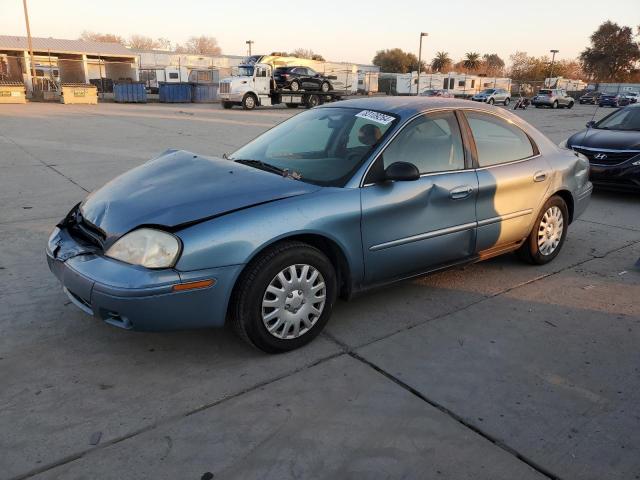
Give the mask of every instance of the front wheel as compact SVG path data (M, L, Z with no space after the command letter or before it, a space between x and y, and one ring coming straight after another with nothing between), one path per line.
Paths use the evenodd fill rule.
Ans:
M231 102L223 101L222 104L223 109L231 109L233 107L233 103Z
M510 98L507 97L504 101L504 106L508 106L510 102Z
M569 109L573 108L574 104L574 102L569 102L568 106L566 107Z
M305 243L294 241L287 241L271 247L260 254L249 264L241 276L234 292L230 313L234 328L241 338L256 347L268 353L277 353L293 350L306 344L318 335L330 318L337 291L337 285L335 269L327 257L319 250Z
M293 80L290 84L290 87L289 87L291 91L296 92L300 90L300 84L297 80Z
M557 109L558 107L558 102L557 100L553 102L552 107L553 109Z
M490 98L487 103L490 105L494 105L494 103L495 103L493 98Z
M248 110L254 110L257 105L256 97L254 95L250 94L246 94L243 99L242 101L242 105L243 109Z
M564 243L566 236L568 221L568 210L565 202L560 196L552 196L545 204L538 216L530 235L517 252L518 256L523 260L529 263L539 265L545 264L553 260L559 253Z

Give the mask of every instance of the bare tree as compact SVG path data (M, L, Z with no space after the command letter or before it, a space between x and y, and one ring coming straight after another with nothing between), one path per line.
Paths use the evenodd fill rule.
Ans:
M158 47L158 42L151 38L143 35L134 35L129 36L128 46L133 49L140 50L152 50Z
M179 53L204 54L215 55L221 54L221 50L215 37L202 35L197 37L190 37L188 41L183 45L177 44L175 51Z
M118 35L112 34L104 34L97 32L87 31L83 31L78 39L85 41L89 41L107 43L118 43L126 46L126 42L124 38Z

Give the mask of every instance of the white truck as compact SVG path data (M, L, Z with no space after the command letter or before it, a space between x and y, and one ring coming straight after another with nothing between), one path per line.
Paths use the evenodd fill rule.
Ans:
M327 92L299 90L295 92L277 87L273 75L273 66L263 63L247 64L238 66L235 75L222 79L219 84L218 97L224 109L229 109L236 105L240 105L246 110L252 110L258 106L271 106L284 103L288 108L296 108L301 105L310 108L323 103L340 100L345 93L344 91L332 91Z

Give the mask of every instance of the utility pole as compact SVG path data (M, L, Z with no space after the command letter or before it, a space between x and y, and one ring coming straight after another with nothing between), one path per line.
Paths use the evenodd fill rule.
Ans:
M550 67L550 72L549 77L552 78L553 76L553 70L555 58L556 53L557 53L560 51L556 49L553 49L549 51L552 53L552 59Z
M418 65L417 69L418 71L417 82L416 91L416 95L419 95L420 78L421 68L421 61L422 45L422 41L423 37L429 36L427 32L422 32L420 33L419 46Z
M29 17L28 15L27 0L23 0L23 4L25 17L26 26L28 42L28 45L30 56L32 83L36 76L32 43L32 39L30 29Z
M245 42L248 46L248 55L251 56L252 54L252 44L255 43L253 40L248 40Z

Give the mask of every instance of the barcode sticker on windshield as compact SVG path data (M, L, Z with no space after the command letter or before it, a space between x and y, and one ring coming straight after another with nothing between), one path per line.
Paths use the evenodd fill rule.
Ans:
M394 117L379 112L368 110L364 110L359 113L355 116L366 119L371 120L380 124L385 125L391 123L394 119Z

